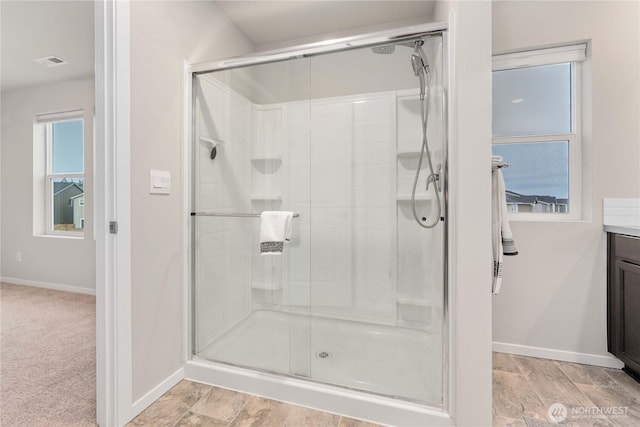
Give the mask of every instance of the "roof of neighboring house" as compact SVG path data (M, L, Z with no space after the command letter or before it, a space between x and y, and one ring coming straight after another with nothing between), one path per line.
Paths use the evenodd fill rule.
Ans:
M54 196L70 188L75 187L79 192L83 193L84 191L83 189L83 185L79 183L62 181L60 182L54 182Z
M511 191L505 191L507 203L516 204L535 204L539 203L546 204L567 204L569 199L563 199L557 198L553 196L531 195L525 195Z
M73 200L74 199L84 197L84 193L80 193L80 194L75 195L69 198Z

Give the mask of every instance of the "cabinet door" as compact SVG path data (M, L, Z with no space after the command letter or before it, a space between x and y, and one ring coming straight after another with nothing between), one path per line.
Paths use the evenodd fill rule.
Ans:
M629 367L637 372L640 372L640 266L623 261L616 260L616 301L619 309L615 315L618 327L619 347L619 353L618 357Z

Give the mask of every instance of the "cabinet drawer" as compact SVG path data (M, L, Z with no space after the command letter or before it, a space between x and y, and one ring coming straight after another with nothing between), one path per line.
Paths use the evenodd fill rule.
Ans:
M640 238L635 237L616 234L614 238L615 252L615 258L623 258L631 261L640 264Z

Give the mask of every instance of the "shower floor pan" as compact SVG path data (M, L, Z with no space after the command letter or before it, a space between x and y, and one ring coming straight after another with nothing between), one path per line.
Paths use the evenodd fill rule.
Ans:
M430 333L411 329L265 310L259 310L254 312L198 354L199 358L309 379L316 381L424 403L433 406L440 406L442 393L441 380L442 376L441 353Z

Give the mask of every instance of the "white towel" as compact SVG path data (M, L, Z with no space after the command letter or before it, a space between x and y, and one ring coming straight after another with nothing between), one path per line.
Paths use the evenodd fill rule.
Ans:
M500 168L500 165L503 164L503 158L500 156L492 156L492 171L494 171Z
M492 293L496 295L500 292L502 281L503 255L517 255L518 253L514 243L513 234L510 227L507 215L507 210L504 180L501 171L497 166L503 159L499 157L492 157L492 238L493 260L493 276Z
M260 214L261 219L260 236L260 251L261 255L281 255L283 251L284 243L289 241L291 237L293 212L283 211L265 211Z

